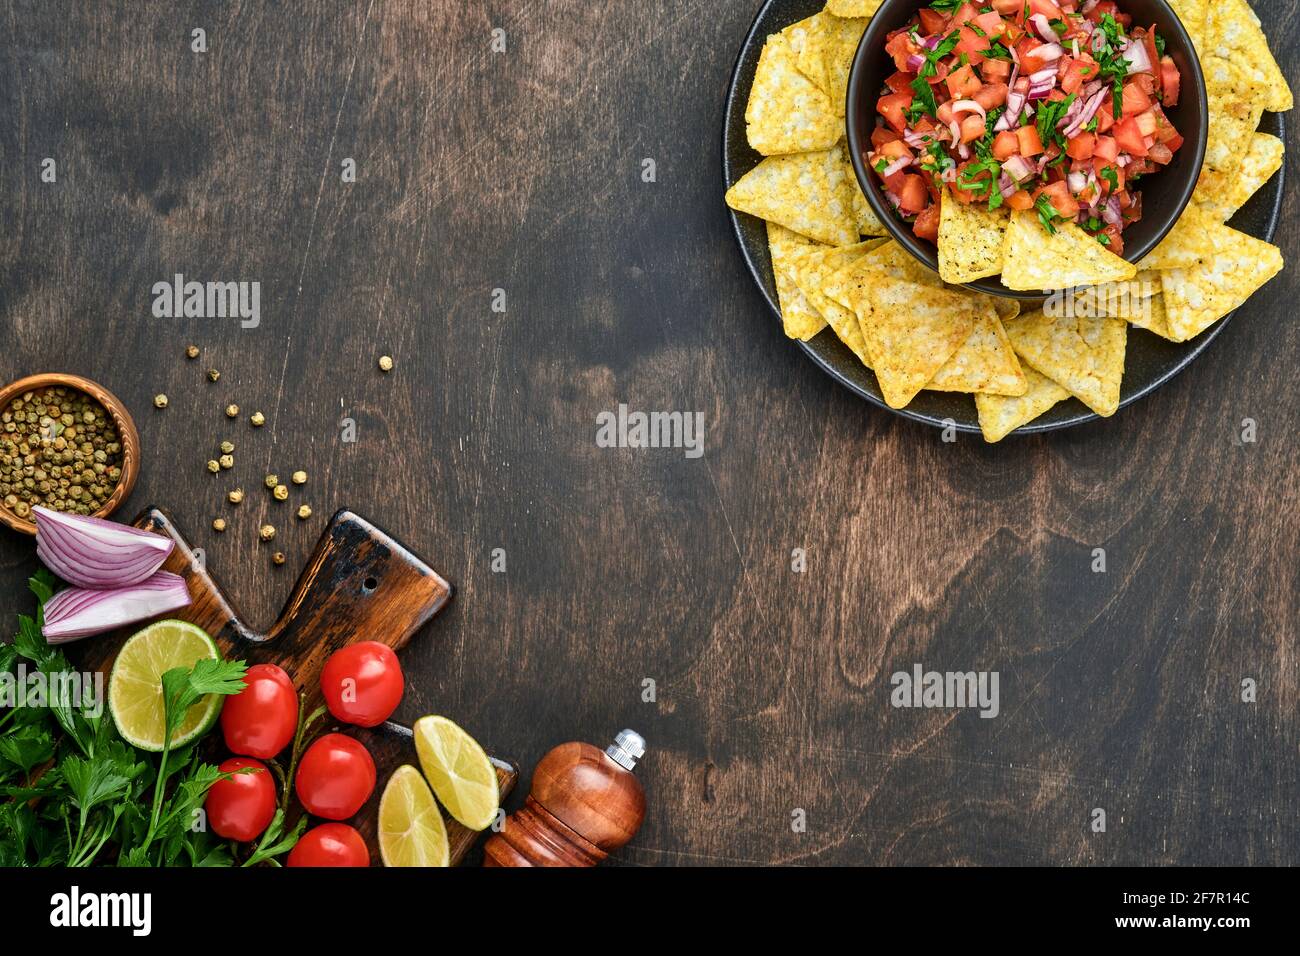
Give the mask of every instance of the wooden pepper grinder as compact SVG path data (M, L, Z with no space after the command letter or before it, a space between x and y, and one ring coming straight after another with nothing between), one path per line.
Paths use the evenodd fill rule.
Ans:
M534 772L531 790L524 807L507 818L500 833L493 835L485 845L484 866L523 867L593 867L632 839L645 817L645 792L632 772L645 751L645 740L633 730L623 730L605 751L583 742L564 743L547 753Z

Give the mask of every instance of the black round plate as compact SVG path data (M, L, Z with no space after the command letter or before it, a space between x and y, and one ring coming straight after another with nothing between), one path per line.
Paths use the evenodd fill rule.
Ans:
M760 10L740 50L727 97L723 134L723 176L727 190L763 159L748 145L744 115L761 49L768 36L825 8L825 0L767 0ZM922 391L907 409L892 409L884 402L875 377L828 328L809 342L797 343L821 369L837 381L876 406L914 420L942 427L954 422L960 432L980 432L974 404L969 395ZM1125 407L1164 385L1195 360L1231 320L1230 314L1190 343L1175 344L1130 325L1120 408ZM755 217L730 211L739 247L756 282L779 324L780 314L764 223ZM1281 170L1230 220L1231 227L1270 242L1279 222L1284 174ZM1015 434L1039 433L1073 426L1098 418L1082 402L1070 397ZM1285 139L1283 116L1266 112L1259 130Z

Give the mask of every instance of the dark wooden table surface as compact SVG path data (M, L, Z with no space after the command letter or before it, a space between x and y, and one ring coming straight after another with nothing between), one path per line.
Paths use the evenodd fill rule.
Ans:
M135 410L146 449L142 478L122 517L154 502L171 510L254 621L273 617L330 512L349 505L406 541L458 586L457 599L404 654L410 686L398 716L445 713L525 768L565 739L604 742L625 725L647 735L648 821L619 861L630 864L1279 864L1300 862L1297 610L1297 278L1290 269L1251 302L1206 355L1172 385L1108 422L990 448L966 435L954 444L854 399L786 342L744 270L721 199L719 136L725 84L758 2L581 3L577 0L87 4L20 1L0 10L0 377L63 369L103 381ZM891 709L889 675L919 663L929 669L998 671L1002 713ZM704 413L706 454L596 447L596 416L625 402L635 409ZM180 272L192 279L261 282L261 321L153 318L151 286ZM314 517L301 525L259 491L262 474L306 468ZM11 621L35 557L27 539L0 539L0 610ZM1300 25L1294 0L1256 4L1293 73ZM223 537L207 529L236 480L252 493ZM235 471L214 480L203 466L224 437L237 442ZM290 563L273 569L255 531L273 519ZM1300 256L1294 189L1277 239L1290 260ZM222 417L228 401L268 415L261 432ZM1258 422L1255 444L1237 439L1245 418ZM43 158L56 159L57 183L41 182ZM341 441L341 419L356 420L356 443ZM208 52L192 52L192 29L206 30ZM1107 811L1106 833L1091 831L1094 807ZM1241 702L1244 679L1258 682L1257 702ZM794 548L807 552L806 572L791 571Z

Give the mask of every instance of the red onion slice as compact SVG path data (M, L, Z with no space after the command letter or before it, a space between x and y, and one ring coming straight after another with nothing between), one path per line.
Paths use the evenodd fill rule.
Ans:
M1024 157L1017 154L1012 156L1001 166L1004 173L1017 183L1024 181L1036 173L1034 169Z
M979 114L982 119L987 119L987 115L985 110L978 102L968 99L954 101L951 105L953 113L956 114L967 112L974 112Z
M60 578L79 588L102 589L129 587L147 580L159 569L175 546L171 540L162 536L100 519L66 514L37 506L34 510L37 528L37 553L41 560Z
M168 572L158 572L145 581L134 586L107 590L70 588L60 592L45 605L43 634L51 644L61 644L139 622L189 605L191 600L184 578Z
M888 166L881 174L882 178L887 178L904 169L911 165L914 161L914 157L909 154L898 159Z
M1049 20L1045 15L1039 13L1033 15L1029 18L1030 22L1041 39L1046 43L1055 43L1057 39L1057 35L1051 26Z
M1054 63L1060 59L1064 54L1065 50L1059 43L1053 42L1049 42L1028 52L1034 57L1045 62L1050 62Z
M1121 56L1129 65L1128 70L1129 74L1140 73L1149 73L1153 71L1153 67L1145 43L1129 41L1121 50Z
M1122 224L1122 212L1118 197L1112 196L1101 206L1102 217L1107 224L1114 226Z

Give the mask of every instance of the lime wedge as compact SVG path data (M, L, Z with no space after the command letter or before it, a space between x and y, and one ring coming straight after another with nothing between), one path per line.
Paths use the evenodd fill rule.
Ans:
M165 620L153 624L136 633L123 645L112 668L108 690L108 706L121 736L129 743L142 750L157 752L163 749L165 731L164 708L161 678L166 671L180 667L189 668L202 658L220 659L219 651L209 635L200 628L180 620ZM172 740L172 747L183 746L207 732L217 720L222 704L221 695L205 696L190 708Z
M417 721L413 729L417 753L423 770L438 799L454 819L472 830L483 830L492 823L498 811L500 796L496 771L482 747L460 727L449 719L438 716L426 716Z
M450 865L449 844L444 821L428 785L415 767L404 764L394 772L384 790L379 807L378 834L382 861L386 867L446 867Z

